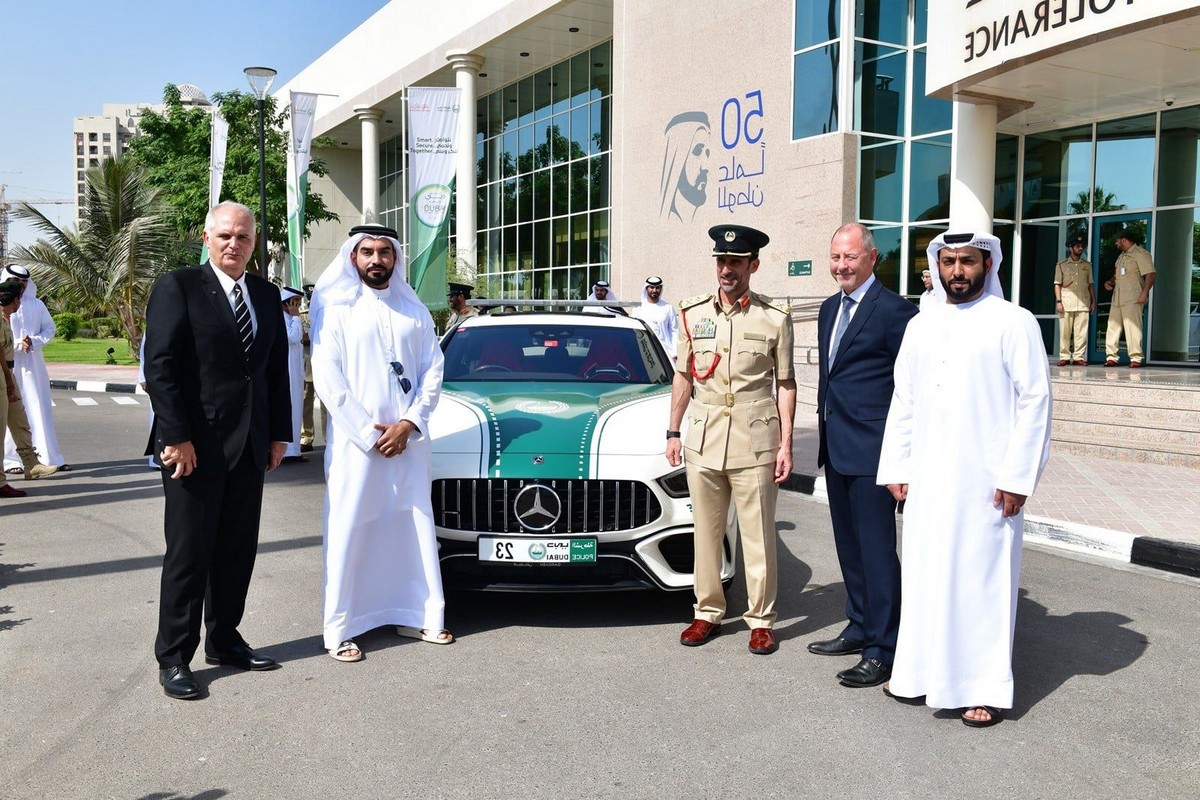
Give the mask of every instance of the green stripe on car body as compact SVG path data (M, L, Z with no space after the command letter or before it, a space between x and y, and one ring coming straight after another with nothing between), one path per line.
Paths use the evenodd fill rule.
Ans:
M597 431L597 420L611 409L626 403L670 392L671 386L662 384L619 385L600 383L544 383L484 381L452 381L444 384L443 393L480 410L488 423L487 441L490 449L487 477L564 478L587 478L591 467L592 441ZM537 395L531 398L531 389L535 389Z

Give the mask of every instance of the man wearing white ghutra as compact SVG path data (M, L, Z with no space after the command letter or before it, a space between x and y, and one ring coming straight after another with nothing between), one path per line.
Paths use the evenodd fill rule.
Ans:
M324 527L324 646L337 661L358 661L364 656L353 637L381 626L394 624L399 635L447 645L454 639L444 628L444 602L430 496L431 474L429 419L442 390L443 359L429 312L402 278L403 261L396 231L378 224L353 227L347 242L316 283L311 306L312 371L316 391L331 416L325 460L327 484Z

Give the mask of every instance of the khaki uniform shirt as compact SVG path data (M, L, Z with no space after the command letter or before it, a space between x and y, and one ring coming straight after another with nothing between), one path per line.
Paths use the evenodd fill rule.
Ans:
M1090 294L1089 289L1092 284L1092 266L1089 261L1082 259L1077 261L1067 258L1057 262L1055 269L1054 284L1062 286L1061 295L1064 312L1073 312L1086 311L1090 309Z
M774 395L775 381L793 379L793 327L789 305L750 291L727 312L721 307L718 293L688 299L679 303L681 324L675 370L692 375L694 390L686 415L687 429L683 442L687 459L703 468L718 470L750 467L774 463L780 441L780 421Z
M461 321L471 316L474 316L478 314L478 309L472 306L468 306L466 310L462 313L452 312L447 322L446 329L448 331L450 330Z
M15 344L10 322L0 314L0 351L3 351L1 356L5 362L12 363L14 359L14 350ZM0 392L7 392L7 383L6 376L3 369L0 369ZM3 434L3 420L0 420L0 434Z
M1139 245L1134 245L1118 257L1115 264L1115 278L1112 305L1127 305L1136 303L1142 292L1142 277L1155 272L1150 254Z

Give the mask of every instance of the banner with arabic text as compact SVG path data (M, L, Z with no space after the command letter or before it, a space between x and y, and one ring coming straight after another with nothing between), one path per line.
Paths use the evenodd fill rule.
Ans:
M447 308L446 287L449 213L456 169L457 151L455 138L458 120L460 91L456 88L431 88L415 87L409 89L409 159L408 163L409 217L408 269L410 283L421 299L432 310Z

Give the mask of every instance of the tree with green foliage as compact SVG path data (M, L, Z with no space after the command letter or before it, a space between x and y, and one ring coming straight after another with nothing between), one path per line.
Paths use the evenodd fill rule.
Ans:
M85 203L78 230L59 228L36 208L27 204L17 205L16 216L30 222L42 237L35 244L13 248L12 260L29 268L41 294L51 296L60 308L93 317L97 315L115 315L133 349L140 343L145 309L153 283L159 275L176 265L170 261L174 234L165 213L168 209L159 192L148 186L145 173L127 158L105 158L100 165L85 172Z
M178 87L170 84L163 89L164 112L146 112L139 119L139 135L131 140L128 157L147 171L149 185L159 190L172 208L169 218L179 241L173 256L177 263L193 263L198 260L202 222L208 210L208 197L211 139L211 117L210 108L183 105ZM211 96L230 126L220 199L241 202L259 214L258 100L251 94L233 91ZM266 229L268 241L286 247L287 236L286 166L287 136L283 128L291 109L278 109L274 98L267 96L265 103L265 162L267 197ZM305 205L305 236L312 221L339 220L310 185ZM314 153L309 166L310 175L327 175L326 163ZM313 149L336 147L336 141L324 136L313 142Z

